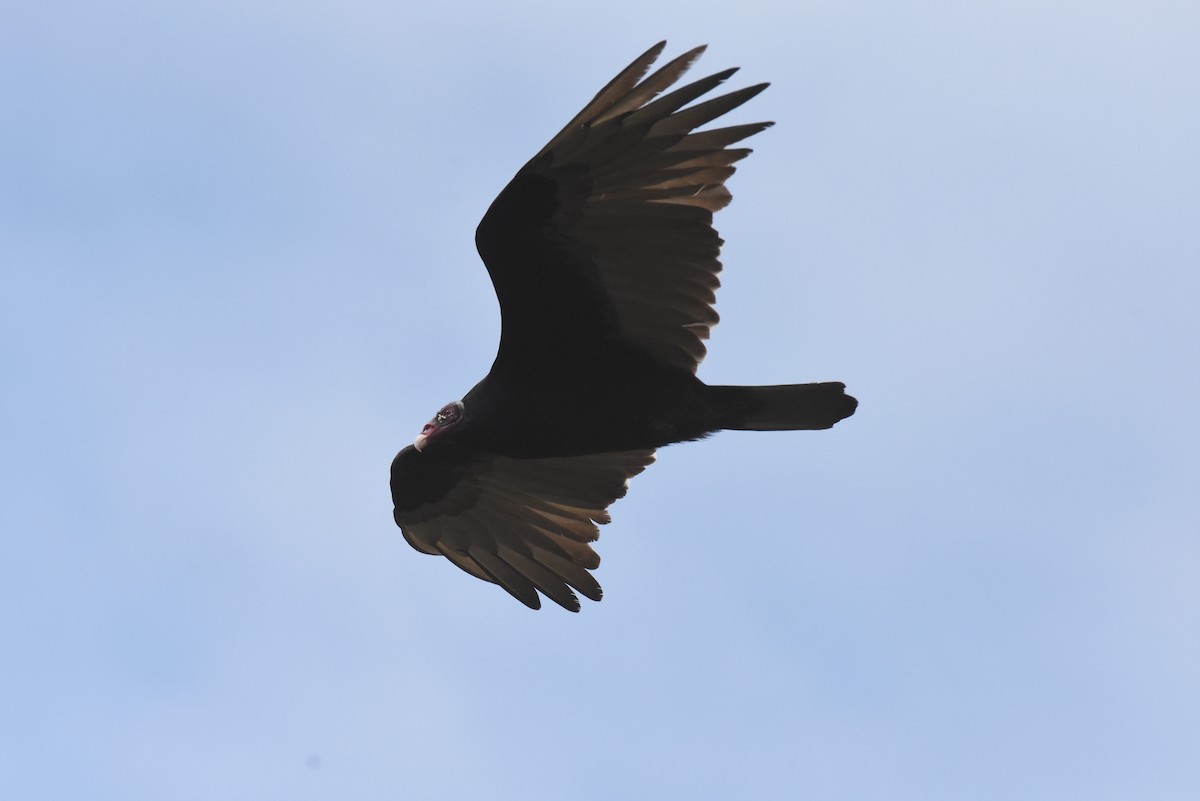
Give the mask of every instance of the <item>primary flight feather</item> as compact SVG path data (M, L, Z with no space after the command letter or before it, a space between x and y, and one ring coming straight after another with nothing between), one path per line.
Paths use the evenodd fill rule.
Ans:
M502 328L499 350L489 374L462 398L443 407L390 466L395 522L418 551L444 556L467 573L497 584L530 608L540 608L539 592L570 611L580 610L576 592L598 602L602 590L590 572L600 561L591 546L612 502L625 495L629 480L653 461L655 448L723 430L826 429L853 413L858 403L836 382L754 387L707 386L694 375L717 317L714 307L721 241L712 225L713 214L732 199L724 184L749 149L729 147L772 125L766 122L695 131L763 91L765 83L699 101L737 71L733 68L669 91L705 48L695 48L644 77L666 45L659 42L621 72L522 168L492 204L476 231L476 242L501 304Z

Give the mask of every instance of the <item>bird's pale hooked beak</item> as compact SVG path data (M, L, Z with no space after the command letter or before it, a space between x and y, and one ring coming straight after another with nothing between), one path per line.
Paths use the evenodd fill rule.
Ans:
M423 451L430 437L437 428L433 420L424 425L420 433L415 439L413 443L414 448L419 452Z

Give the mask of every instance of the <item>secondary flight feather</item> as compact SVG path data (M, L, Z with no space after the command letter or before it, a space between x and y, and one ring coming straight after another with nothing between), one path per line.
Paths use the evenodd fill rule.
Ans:
M653 461L656 448L722 431L825 429L853 413L858 403L836 382L750 387L706 385L694 375L717 317L714 307L721 241L712 225L713 214L732 200L725 183L750 150L732 146L772 125L768 121L696 131L765 90L764 83L703 99L737 71L729 69L671 90L704 49L698 46L646 76L666 42L650 49L622 71L522 168L492 204L476 231L476 244L495 288L503 317L499 350L489 374L462 398L443 407L391 464L394 518L410 545L423 553L444 556L462 570L501 587L530 608L540 608L542 594L572 612L580 609L577 593L598 602L602 590L590 572L600 564L591 544L609 518L607 507L626 493L629 480Z

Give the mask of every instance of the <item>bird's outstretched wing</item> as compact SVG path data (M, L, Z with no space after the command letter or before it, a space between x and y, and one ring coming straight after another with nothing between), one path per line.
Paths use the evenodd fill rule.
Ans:
M629 479L655 460L653 449L559 458L519 459L488 455L463 461L453 452L443 457L432 450L419 454L410 446L399 453L392 467L392 487L395 504L394 518L410 544L420 552L442 555L469 574L497 584L530 608L541 608L538 590L571 612L581 607L571 588L597 602L602 590L588 570L599 566L599 557L588 545L599 537L597 525L609 522L608 505L625 495Z
M712 226L712 215L732 199L724 184L749 149L728 147L770 126L764 122L693 132L760 93L768 84L750 86L691 105L737 71L731 68L658 96L678 80L705 48L692 49L642 80L666 43L651 48L620 73L525 166L495 200L477 230L476 244L494 283L502 311L502 338L494 370L523 368L561 358L585 362L599 342L620 339L672 367L693 372L706 353L703 342L719 318L712 307L718 285L720 239Z

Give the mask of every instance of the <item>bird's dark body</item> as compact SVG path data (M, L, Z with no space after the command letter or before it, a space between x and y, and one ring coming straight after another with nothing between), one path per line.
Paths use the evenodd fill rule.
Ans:
M702 437L718 429L719 413L711 401L707 386L692 374L666 369L616 341L607 347L595 349L586 369L578 361L563 370L552 364L493 370L462 399L467 413L454 438L454 458L445 465L431 465L430 454L419 453L410 445L397 456L392 468L392 487L398 505L411 506L406 497L411 489L416 498L424 498L424 488L434 474L452 471L454 463L489 454L518 458L569 457L583 454L653 448Z
M393 461L390 479L397 521L411 545L427 553L441 554L477 577L498 583L525 604L537 608L539 591L575 611L579 603L567 585L598 601L601 590L587 571L600 563L590 546L611 502L624 494L628 480L653 460L653 449L726 429L787 430L828 428L854 411L857 403L838 382L755 387L708 386L694 375L712 325L721 241L712 226L713 213L730 201L724 182L748 151L728 146L768 127L767 122L696 132L696 128L757 95L765 83L687 106L733 74L730 69L654 98L677 80L703 48L688 53L641 79L662 48L660 43L623 71L521 170L495 200L476 231L476 244L494 285L502 314L501 343L490 373L458 402L447 405Z
M560 370L555 364L531 365L531 372L495 370L467 394L463 402L468 409L479 409L464 425L462 436L497 454L525 458L574 455L657 447L706 435L717 429L719 417L705 386L697 377L659 365L616 341L592 350L590 361Z

